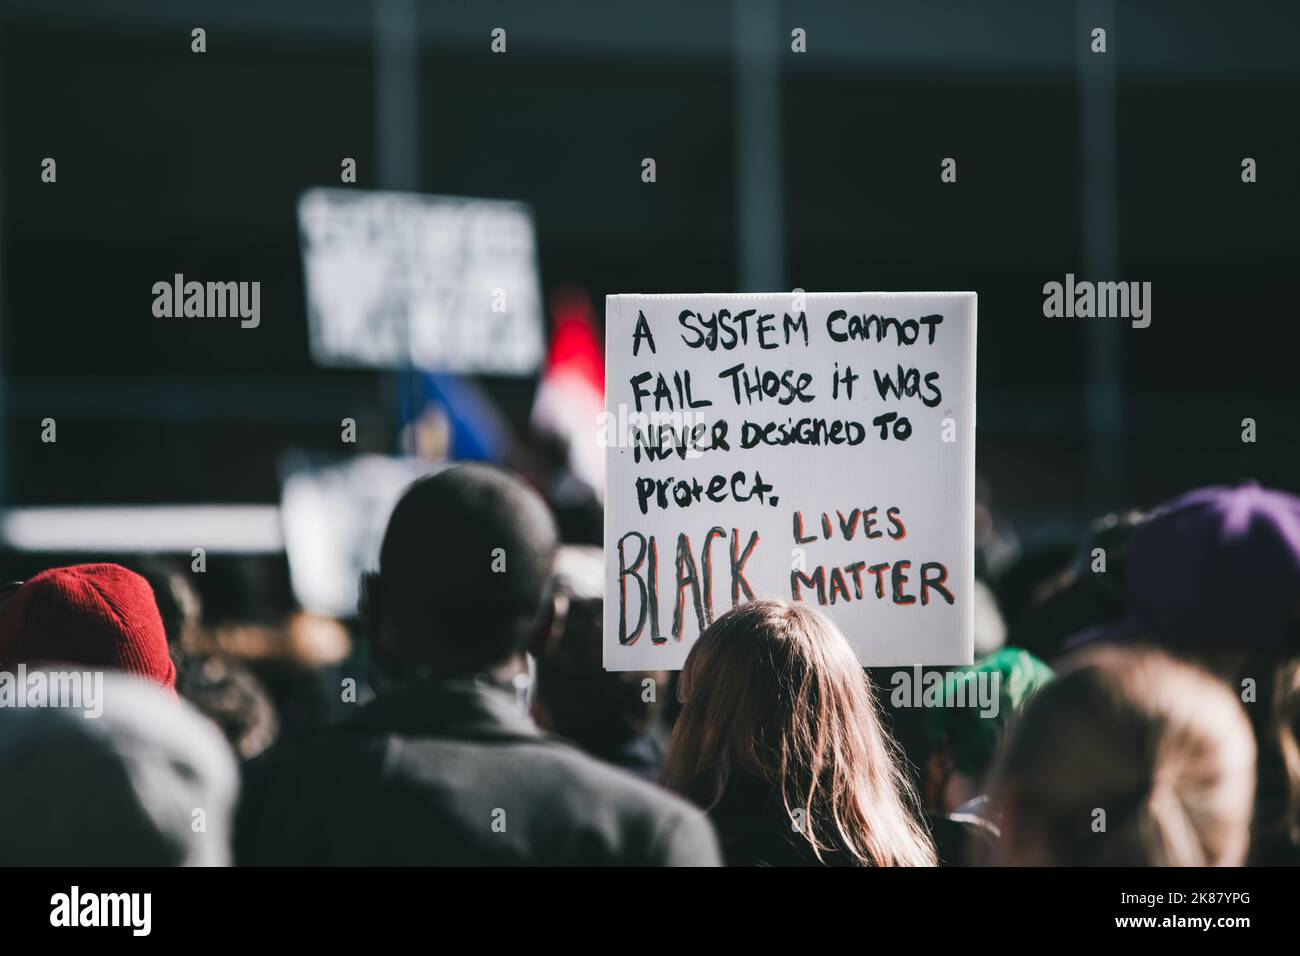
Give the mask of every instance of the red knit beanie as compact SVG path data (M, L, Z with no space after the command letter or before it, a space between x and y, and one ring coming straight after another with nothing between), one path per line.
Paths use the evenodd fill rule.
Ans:
M48 569L27 581L0 606L0 670L11 670L19 664L64 664L120 670L144 677L174 690L176 671L169 652L165 631L152 589L143 577L118 565L104 563Z

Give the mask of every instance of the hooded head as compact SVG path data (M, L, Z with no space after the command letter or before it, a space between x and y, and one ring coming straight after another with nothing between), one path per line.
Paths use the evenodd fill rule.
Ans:
M238 787L236 761L216 727L183 702L151 682L112 670L104 674L95 707L52 706L7 708L0 718L0 866L138 866L227 865L230 861L230 823ZM46 677L42 672L31 672L28 681Z

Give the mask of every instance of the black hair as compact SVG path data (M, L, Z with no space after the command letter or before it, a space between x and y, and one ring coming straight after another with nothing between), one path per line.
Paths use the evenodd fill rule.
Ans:
M553 568L558 543L555 521L540 496L516 478L496 468L477 464L451 466L415 482L404 494L391 515L381 548L377 609L389 625L397 653L408 663L426 665L443 674L470 672L494 666L524 650L541 629L549 626Z

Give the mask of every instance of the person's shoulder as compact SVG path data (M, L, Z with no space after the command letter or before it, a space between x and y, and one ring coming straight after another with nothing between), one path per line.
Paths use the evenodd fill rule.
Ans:
M355 809L428 788L468 795L509 792L527 796L527 809L521 823L524 832L568 835L560 842L583 848L575 859L648 865L712 866L721 861L712 826L702 811L679 797L594 758L560 738L532 735L483 741L381 732L358 733L346 725L277 745L245 767L245 788L240 817L246 844L255 850L269 823L281 840L284 811L291 806L297 816L311 816L304 809L322 804Z
M694 806L677 795L668 792L624 770L590 755L565 739L547 735L538 738L537 757L550 763L562 778L564 785L583 789L599 791L611 798L624 800L631 805L664 812L698 812Z
M552 736L537 739L536 756L549 764L551 772L545 775L566 804L581 807L581 814L593 828L640 834L647 849L646 862L670 865L717 865L721 859L712 825L703 811L683 798L591 756L564 740Z
M266 787L279 788L287 781L295 781L304 786L310 786L318 775L347 779L351 770L372 766L377 768L382 766L387 745L386 735L353 733L337 725L312 730L300 736L278 741L265 751L242 765L243 788L246 795Z

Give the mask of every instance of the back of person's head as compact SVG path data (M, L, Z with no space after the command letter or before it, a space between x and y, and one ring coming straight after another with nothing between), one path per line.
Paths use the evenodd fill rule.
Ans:
M178 663L177 691L182 697L219 728L232 749L241 760L249 760L266 750L274 743L280 733L280 719L269 693L255 673L243 662L212 654L185 654Z
M255 675L241 662L200 650L202 630L202 601L180 565L163 558L147 558L137 564L137 570L149 583L154 593L176 671L175 690L206 717L216 723L240 760L248 760L265 750L274 742L279 730L278 718L269 696Z
M1068 661L1055 680L1036 695L1009 736L994 788L1002 813L1001 862L1015 864L1168 866L1241 865L1247 852L1255 782L1255 747L1251 728L1240 701L1225 684L1199 668L1152 649L1099 646Z
M10 670L19 665L61 664L119 670L142 676L168 688L174 687L176 670L169 651L166 633L151 586L143 577L119 565L103 563L51 568L28 580L0 604L0 670Z
M1015 641L1025 617L1059 589L1067 578L1076 547L1074 536L1062 529L1054 528L1042 533L1039 539L1025 544L1015 558L1005 565L993 581L993 588L1008 631L1008 639Z
M546 727L594 751L602 752L648 733L662 705L657 690L669 684L667 672L608 672L603 669L603 557L599 548L584 546L565 546L559 550L556 573L558 602L562 610L545 653L538 657L535 707ZM646 678L654 680L655 693L648 698L643 689Z
M1084 632L1111 627L1121 621L1130 610L1131 597L1125 584L1129 543L1145 518L1142 512L1130 510L1109 513L1093 521L1083 536L1061 587L1024 613L1009 638L1009 644L1027 649L1050 664L1064 656L1074 638Z
M1132 629L1178 654L1220 649L1263 651L1285 660L1300 650L1300 497L1248 482L1236 485L1198 488L1158 507L1130 538L1124 570L1126 586L1132 601ZM1243 609L1249 625L1243 626Z
M235 760L217 730L187 704L153 684L128 674L105 672L97 700L84 699L81 706L45 706L6 710L0 725L0 865L121 866L227 865L230 858L230 822L239 783Z
M504 663L524 651L549 629L552 609L552 573L558 538L554 521L541 497L519 480L498 469L483 465L454 465L415 482L402 496L391 515L381 547L379 576L368 587L378 593L367 593L368 613L380 648L411 666L428 668L439 674L469 673Z
M934 811L948 812L964 801L983 793L986 780L1007 729L1028 703L1054 676L1049 666L1020 648L1005 648L967 667L951 669L945 676L942 706L925 711L931 754L927 776L927 801Z
M698 639L685 662L678 689L684 705L671 737L664 784L709 809L718 804L733 779L744 775L768 786L818 857L828 850L842 853L858 863L877 865L934 865L934 850L914 811L915 798L901 769L895 745L883 729L869 682L846 638L826 616L804 604L765 599L743 604L718 618Z

